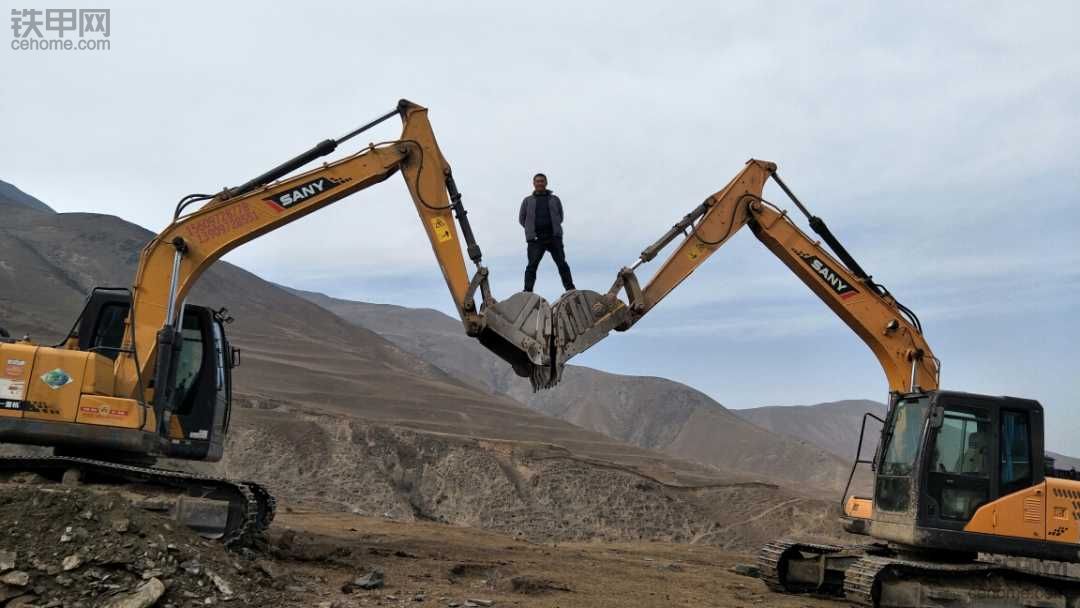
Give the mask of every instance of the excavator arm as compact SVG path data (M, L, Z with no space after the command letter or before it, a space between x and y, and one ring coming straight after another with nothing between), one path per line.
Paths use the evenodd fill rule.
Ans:
M565 341L564 360L588 348L614 330L625 331L634 325L736 233L745 226L865 342L880 362L892 392L937 389L939 380L939 364L923 336L917 318L865 272L818 217L811 215L777 175L775 163L751 159L743 170L722 189L706 199L640 255L634 265L622 269L609 292L593 303L590 321ZM765 184L771 177L809 218L811 226L837 254L835 258L821 244L802 231L784 211L761 197ZM645 287L641 289L635 270L650 261L681 235L681 242Z
M307 152L238 187L226 189L215 196L191 195L179 203L174 221L146 246L141 255L132 293L132 305L121 352L115 363L116 394L147 401L147 385L152 377L159 424L168 425L170 374L176 373L172 358L179 352L183 302L196 281L213 262L235 248L401 172L406 183L457 310L469 335L481 337L488 331L486 319L499 316L497 304L491 296L482 259L449 167L437 144L424 108L402 99L397 108L338 140L325 140ZM280 179L333 150L341 143L393 116L400 116L404 125L400 139L366 147L357 153L294 176ZM472 277L466 270L460 244L462 237L476 269ZM523 354L504 351L499 355L520 366L513 358ZM479 310L473 299L479 287L484 304ZM361 234L379 229L376 224L358 227ZM202 208L185 214L191 204L206 201Z

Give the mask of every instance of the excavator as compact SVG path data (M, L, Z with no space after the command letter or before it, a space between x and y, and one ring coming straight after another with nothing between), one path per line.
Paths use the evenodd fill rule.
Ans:
M871 537L869 543L854 545L821 544L788 539L774 541L761 548L757 561L765 584L773 591L841 597L854 604L883 607L1080 607L1080 579L1067 577L1068 564L1080 563L1080 484L1074 471L1055 470L1053 459L1044 455L1044 413L1037 400L939 389L941 365L928 344L918 317L862 268L822 219L812 214L779 176L775 163L752 159L723 189L708 197L642 253L631 266L622 268L607 294L583 291L566 295L552 308L559 323L548 359L557 366L616 331L627 331L744 226L863 340L882 366L889 386L888 408L873 459L862 459L862 444L871 413L865 414L856 457L840 505L842 524L849 533ZM770 178L805 216L820 241L803 232L784 210L761 197ZM643 289L634 271L682 235L682 241ZM869 464L874 472L872 496L850 495L857 466ZM558 371L547 370L545 378L557 381Z
M132 285L94 287L72 328L61 342L51 347L0 334L0 442L53 447L53 456L0 457L0 477L11 479L30 474L59 482L107 485L163 511L202 534L231 545L246 543L272 522L276 502L266 488L254 482L229 480L155 467L158 458L214 462L221 459L230 425L233 368L239 364L239 353L227 339L228 311L187 302L187 295L206 269L223 255L241 245L400 173L403 177L465 329L517 369L528 369L546 348L533 340L535 333L517 323L522 302L533 301L518 294L501 303L492 296L485 267L450 167L437 144L425 108L403 99L394 109L337 139L329 139L241 185L213 194L193 194L180 199L170 224L144 247ZM295 175L300 168L334 152L343 143L397 115L404 125L399 139L370 145L348 156ZM476 271L469 275L461 251L462 238Z

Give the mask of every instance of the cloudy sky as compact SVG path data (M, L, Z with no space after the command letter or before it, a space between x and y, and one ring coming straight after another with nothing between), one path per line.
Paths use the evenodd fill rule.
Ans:
M164 226L178 197L237 184L327 137L337 136L392 108L400 96L426 105L473 221L500 297L520 290L525 248L515 213L535 171L545 171L567 207L566 246L578 287L606 290L618 269L754 157L776 161L785 180L834 230L867 269L919 315L943 368L944 388L1039 398L1048 409L1050 448L1077 452L1080 351L1075 313L1080 309L1080 151L1080 56L1075 46L1078 3L902 3L680 3L679 8L632 2L442 3L158 3L106 1L83 6L111 8L110 51L12 51L9 26L0 53L0 108L8 118L0 153L0 176L62 211L114 213L156 231ZM886 398L886 380L867 348L747 232L739 235L637 327L602 343L576 361L614 372L666 376L698 387L729 407L806 403L847 398ZM403 183L395 179L235 251L227 259L273 281L353 299L453 310ZM553 301L560 293L554 266L545 260L538 289ZM388 122L368 139L393 139L398 127ZM32 4L5 1L3 15Z

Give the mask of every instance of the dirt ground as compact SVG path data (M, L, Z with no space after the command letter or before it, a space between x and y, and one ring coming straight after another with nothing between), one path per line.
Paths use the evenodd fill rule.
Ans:
M732 567L753 562L753 557L706 544L655 542L537 542L523 533L510 534L443 523L365 516L284 504L268 534L250 546L230 550L217 541L203 539L133 496L90 485L64 486L21 478L0 485L0 604L6 608L189 608L216 604L294 608L353 608L362 606L456 608L500 607L589 608L694 606L731 608L756 606L801 607L841 605L821 599L771 595L759 580L735 574ZM375 572L382 586L360 590L357 580L369 582Z
M835 608L846 604L821 599L770 594L759 580L738 575L730 570L736 564L753 562L752 557L723 551L713 546L659 543L580 543L538 544L476 529L421 522L397 522L387 519L323 513L298 509L280 513L269 538L276 565L305 587L307 605L340 608L355 606L468 606L467 600L483 600L473 605L529 607L558 608L562 607L603 608L690 606L731 608L758 606ZM376 567L385 573L385 588L344 594L339 587Z

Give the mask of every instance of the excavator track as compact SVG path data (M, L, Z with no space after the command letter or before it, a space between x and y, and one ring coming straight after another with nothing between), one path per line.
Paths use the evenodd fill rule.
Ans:
M276 502L266 488L253 482L236 481L187 472L68 456L44 457L0 457L0 474L34 473L49 479L62 479L67 471L77 471L82 481L89 484L101 483L122 489L143 485L173 489L173 495L181 498L202 499L227 503L227 515L224 522L213 529L195 528L201 535L221 540L226 546L237 547L250 544L259 533L267 528L274 519Z
M252 482L243 482L249 487L255 496L256 503L259 508L258 517L256 521L256 526L259 531L265 531L270 525L274 519L276 514L276 499L265 486Z
M808 543L790 539L783 539L766 544L759 552L757 563L762 581L773 592L789 594L807 594L847 599L851 604L880 608L1080 608L1080 580L1055 574L1046 574L989 561L932 561L907 557L882 544L854 545L839 545ZM804 568L799 577L788 571L800 560L822 568L815 584ZM836 574L841 572L843 581L838 585ZM814 559L819 556L820 564L814 564Z
M800 592L785 585L784 576L786 560L797 552L803 552L821 555L836 553L845 549L845 546L837 545L807 543L789 539L783 539L766 544L759 552L757 562L761 579L771 591L779 593L795 593Z
M854 563L845 574L844 589L846 599L854 604L879 608L929 608L946 607L997 608L1075 608L1080 605L1080 580L1062 576L1041 574L984 561L951 563L876 556L865 556Z

